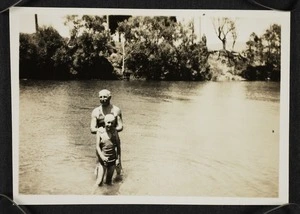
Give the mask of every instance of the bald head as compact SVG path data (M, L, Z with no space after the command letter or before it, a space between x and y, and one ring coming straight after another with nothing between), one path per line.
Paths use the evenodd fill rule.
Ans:
M106 130L110 130L114 128L115 123L115 119L114 115L110 114L106 114L104 119L105 125Z
M111 92L109 90L105 89L104 89L100 91L99 92L99 97L104 96L111 97Z

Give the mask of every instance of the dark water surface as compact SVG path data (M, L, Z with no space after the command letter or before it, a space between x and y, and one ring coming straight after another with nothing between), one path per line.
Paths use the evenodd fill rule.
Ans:
M278 197L279 149L279 83L267 82L171 82L111 81L69 81L65 82L49 81L20 81L20 133L19 158L20 162L19 179L19 193L24 194L44 194L75 195L79 194L124 195L204 196L241 197ZM110 187L94 188L95 180L94 172L95 162L95 136L91 134L89 128L92 110L99 104L97 94L102 87L112 91L112 102L122 109L125 129L121 133L124 174L123 180Z

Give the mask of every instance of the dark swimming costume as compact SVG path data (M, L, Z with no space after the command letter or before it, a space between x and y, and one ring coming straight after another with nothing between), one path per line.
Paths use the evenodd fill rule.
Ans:
M117 132L114 132L109 139L108 133L104 131L104 132L100 134L101 139L100 140L100 148L103 153L105 157L108 157L107 165L110 166L115 164L117 158L116 149L117 144L120 142L119 137ZM97 152L97 155L99 162L103 165L107 164L103 162L98 153Z
M99 108L99 111L97 117L97 125L98 129L100 127L104 127L105 125L104 121L105 115L103 112L102 107L101 105ZM114 115L114 110L116 107L112 105L111 111L107 114L109 114L109 113Z
M108 162L110 161L106 162L104 162L99 155L97 151L96 150L97 159L98 157L98 162L103 166L109 167L115 165L116 164L116 160L112 161Z

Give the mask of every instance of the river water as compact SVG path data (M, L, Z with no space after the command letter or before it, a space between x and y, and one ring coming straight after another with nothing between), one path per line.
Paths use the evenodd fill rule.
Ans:
M24 194L87 195L91 194L104 195L193 196L250 197L278 197L279 157L279 110L280 84L272 82L157 82L135 81L38 81L20 80L20 98L19 193ZM112 103L120 107L123 113L124 129L120 134L122 150L122 160L124 172L122 181L116 182L111 186L95 188L95 135L90 134L89 128L92 109L99 105L98 90L106 88L112 91Z

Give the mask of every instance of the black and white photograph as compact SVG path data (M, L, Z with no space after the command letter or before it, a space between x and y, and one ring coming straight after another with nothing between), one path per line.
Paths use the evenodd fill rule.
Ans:
M31 8L15 7L10 10L10 24L13 155L13 184L14 200L19 204L221 204L235 205L268 204L270 205L288 203L289 94L290 13L274 11L208 10L109 9L49 8Z

